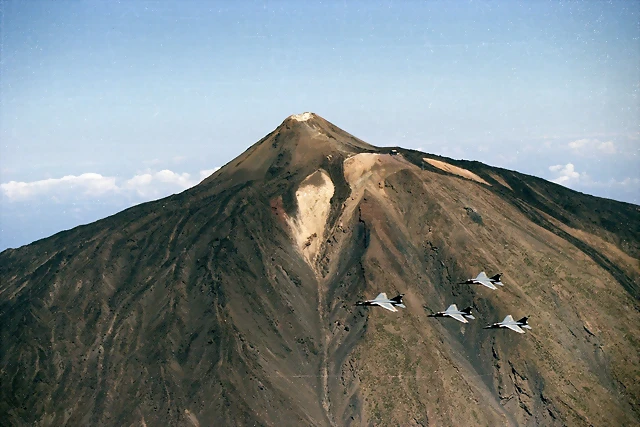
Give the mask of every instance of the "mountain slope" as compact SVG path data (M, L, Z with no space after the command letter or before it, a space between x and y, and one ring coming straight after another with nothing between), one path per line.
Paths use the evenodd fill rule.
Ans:
M0 254L0 418L12 425L144 424L155 425L438 425L471 422L480 425L548 425L631 424L640 421L639 353L640 213L638 206L587 196L537 178L472 162L456 161L409 150L373 147L311 113L288 117L279 127L195 188L164 199L136 206L106 219ZM404 292L407 308L398 313L352 306L355 301L381 292ZM530 314L533 330L524 335L481 328L509 314L519 318ZM473 305L477 319L464 325L453 320L426 317L452 304ZM504 273L504 287L495 291L459 283L483 270Z

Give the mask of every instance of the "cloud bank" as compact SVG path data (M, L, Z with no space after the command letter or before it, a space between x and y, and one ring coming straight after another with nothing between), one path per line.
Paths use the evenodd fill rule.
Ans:
M636 177L627 177L621 180L611 179L602 181L594 179L586 173L577 171L573 163L568 163L564 165L553 165L548 168L552 174L551 181L569 188L580 190L602 197L612 198L618 200L625 200L629 202L637 204L640 199L640 178Z
M597 139L590 139L586 138L584 139L579 139L568 143L568 147L576 152L583 154L595 154L599 153L606 154L616 154L618 151L616 146L614 142L610 140L602 142Z
M61 203L115 197L124 198L134 201L145 201L159 198L183 191L195 185L213 173L219 168L201 170L196 178L187 173L177 173L167 169L154 172L150 171L135 175L128 179L120 179L116 177L104 176L98 173L86 173L76 176L72 175L29 182L22 182L12 181L0 184L0 192L4 198L10 202L15 202L46 198Z
M588 175L585 173L580 173L576 171L574 165L571 163L564 165L558 165L550 166L549 170L555 174L555 178L551 179L552 182L563 185L574 184L588 179Z

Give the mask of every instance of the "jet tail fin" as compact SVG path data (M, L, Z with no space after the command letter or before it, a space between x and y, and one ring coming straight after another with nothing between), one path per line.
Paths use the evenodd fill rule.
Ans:
M501 281L501 277L502 273L499 273L495 275L490 278L490 280L494 281L499 282Z
M518 323L520 323L526 325L528 324L528 317L524 317L519 320L518 319Z
M403 299L404 294L400 294L393 298L391 298L391 301L393 301L397 304L403 304L402 297Z
M467 315L471 315L472 306L470 306L461 310L459 310Z

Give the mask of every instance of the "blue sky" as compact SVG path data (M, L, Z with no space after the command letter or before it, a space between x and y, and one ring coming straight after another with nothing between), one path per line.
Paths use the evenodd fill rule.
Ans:
M78 1L56 2L33 0L0 2L2 17L0 79L0 249L19 246L79 224L88 223L137 203L182 191L244 151L291 114L312 111L373 145L397 145L446 156L475 160L553 180L578 191L640 204L640 1L447 1L440 2L394 1L141 1Z

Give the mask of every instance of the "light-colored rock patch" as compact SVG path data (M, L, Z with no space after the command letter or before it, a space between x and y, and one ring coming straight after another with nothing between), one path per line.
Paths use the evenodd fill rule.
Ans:
M313 113L309 112L303 112L305 113L297 114L290 116L293 119L300 122L309 120L310 119L313 117Z
M462 177L468 179L487 185L492 185L477 175L470 171L438 160L427 158L422 159L427 162L433 166L445 171Z
M296 192L296 196L298 207L298 215L294 218L287 218L295 240L304 257L311 266L314 266L316 257L325 232L326 225L330 209L330 201L334 193L334 185L327 173L323 170L319 170L306 177Z
M400 156L392 156L387 154L367 153L361 153L350 157L344 161L344 175L352 190L352 198L366 186L370 186L370 189L379 188L384 188L384 181L388 176L397 172L403 169L417 168Z
M358 186L358 183L364 179L372 175L373 169L376 163L380 161L380 154L370 153L361 153L348 158L344 162L344 172L345 178L352 188L353 189Z
M392 156L387 154L367 153L359 153L344 160L344 175L346 180L351 188L351 196L344 202L343 211L338 224L340 226L347 223L352 216L358 204L364 195L366 189L371 196L379 199L382 204L387 203L385 181L387 177L401 170L414 168L418 170L416 166L408 162L399 156Z

